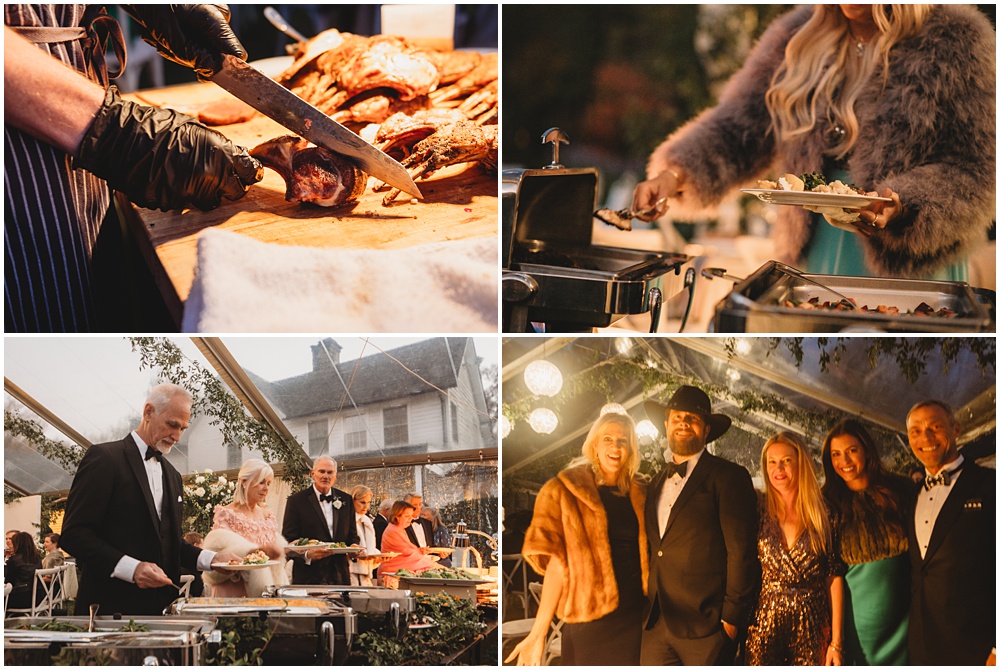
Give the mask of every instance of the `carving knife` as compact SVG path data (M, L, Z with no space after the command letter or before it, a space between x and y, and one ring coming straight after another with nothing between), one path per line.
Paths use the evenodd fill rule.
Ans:
M292 132L320 146L344 156L365 172L417 198L422 195L410 176L401 164L293 93L236 57L226 54L223 58L223 68L210 80Z

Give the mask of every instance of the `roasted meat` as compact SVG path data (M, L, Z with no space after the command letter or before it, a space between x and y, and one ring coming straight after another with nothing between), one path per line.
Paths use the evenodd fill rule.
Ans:
M288 135L269 140L252 149L250 153L264 165L278 172L286 183L286 200L293 202L307 202L326 207L330 207L356 201L365 190L367 175L341 156L324 148L313 146L305 140L295 136Z
M353 55L340 70L338 81L339 87L351 96L376 88L389 88L397 91L400 99L405 101L426 94L435 89L439 81L438 71L424 52L410 45L401 38L389 36L372 37L367 48Z

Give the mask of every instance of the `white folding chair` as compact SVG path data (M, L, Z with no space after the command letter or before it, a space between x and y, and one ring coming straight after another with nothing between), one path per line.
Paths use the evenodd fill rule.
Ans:
M521 600L524 616L530 615L529 606L529 601L527 593L527 564L522 554L508 554L502 556L502 563L510 568L502 571L504 604L505 613L508 605L513 603L514 599ZM521 579L521 589L516 590L515 579L520 572Z
M60 566L53 568L35 570L32 591L32 606L28 608L6 608L6 614L17 613L28 614L33 617L44 613L51 617L54 602L62 603L62 581L61 576L66 566ZM38 595L40 591L44 594L39 601ZM44 580L46 576L52 577L49 581Z
M541 665L551 665L553 660L557 658L561 658L561 629L564 622L557 617L553 617L550 627L550 632L546 640L541 661ZM535 601L537 607L540 603L541 593L543 585L539 582L532 582L527 586Z
M4 610L6 614L9 597L13 587L11 583L4 583Z

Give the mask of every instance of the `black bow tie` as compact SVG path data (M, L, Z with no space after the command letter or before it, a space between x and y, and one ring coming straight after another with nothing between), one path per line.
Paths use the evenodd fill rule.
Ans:
M332 493L330 494L320 494L320 501L323 502L331 502L335 499Z
M666 478L672 477L674 473L678 473L683 479L686 475L687 469L687 461L678 464L670 460L665 465Z
M951 476L958 472L961 468L961 464L957 467L950 471L946 470L941 470L937 475L924 477L924 489L929 490L935 486L941 484L949 487L951 480Z
M148 445L145 455L144 460L148 460L154 457L157 461L162 462L163 454L149 446Z

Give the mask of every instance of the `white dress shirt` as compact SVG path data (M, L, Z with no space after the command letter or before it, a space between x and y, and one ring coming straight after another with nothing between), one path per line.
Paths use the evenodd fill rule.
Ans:
M417 547L426 547L430 546L424 532L424 526L419 522L414 519L410 526L417 540Z
M664 481L658 503L658 526L661 538L664 533L668 523L671 511L686 483L689 479L704 450L704 448L686 461L687 467L685 476L681 477L679 473L675 473Z
M964 455L959 455L957 459L945 465L939 472L950 472L949 484L938 484L929 489L921 486L915 509L915 534L922 559L926 553L936 520L956 481L962 475L962 470L957 470L964 461ZM931 476L925 470L925 477Z
M333 536L333 514L334 510L332 501L325 501L321 500L321 495L333 495L333 489L332 486L328 494L322 494L314 485L313 488L326 522L331 539Z
M140 457L143 461L155 508L158 518L162 520L163 498L164 494L163 483L163 466L157 458L145 459L147 445L134 430L131 435L139 451ZM110 576L130 583L134 583L134 573L140 561L128 555L123 555ZM196 568L200 571L211 571L211 563L217 552L203 550L199 555Z

